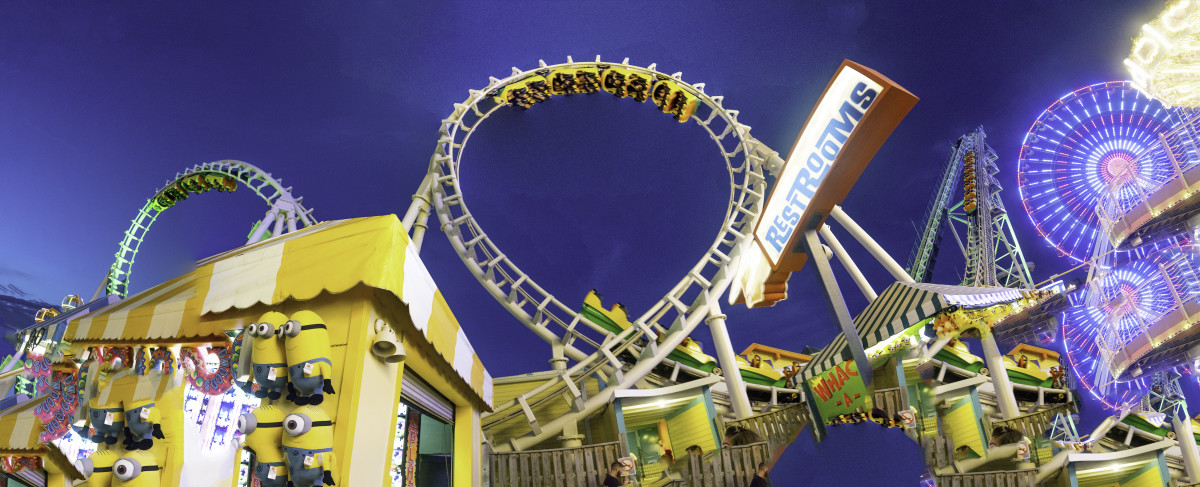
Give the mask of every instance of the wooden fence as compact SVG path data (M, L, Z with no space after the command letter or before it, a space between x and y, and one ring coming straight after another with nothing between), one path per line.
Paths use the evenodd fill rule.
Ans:
M1035 487L1037 469L1024 470L968 473L936 475L936 482L939 487Z
M764 440L770 443L772 447L785 446L791 443L799 432L809 421L808 412L804 404L795 404L773 411L749 417L741 420L726 422L725 427L740 426L755 432Z
M676 472L670 476L674 481L667 483L657 483L648 478L646 485L669 485L673 487L743 487L749 484L755 474L758 463L770 463L772 459L770 447L766 441L743 446L722 448L719 453L705 458L692 455L680 458L672 468ZM779 486L788 484L777 479L773 482Z
M1072 411L1069 404L1061 404L1032 413L1019 416L1006 420L992 421L992 427L1004 425L1019 431L1024 435L1030 438L1036 438L1043 437L1046 431L1051 425L1056 415L1060 413L1070 415Z
M904 388L899 388L879 389L874 391L873 397L875 407L882 409L887 412L888 418L892 418L896 414L901 411L908 410L907 390Z
M578 447L532 451L510 452L491 452L490 473L492 487L556 487L560 486L575 487L594 487L600 485L606 474L609 465L622 456L619 441Z
M921 439L921 443L925 456L926 464L931 467L942 468L949 466L954 460L954 443L949 439L941 435L936 437L926 437Z

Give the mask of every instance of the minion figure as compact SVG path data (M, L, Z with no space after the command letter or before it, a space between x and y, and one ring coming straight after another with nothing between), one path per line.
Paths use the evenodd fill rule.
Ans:
M156 457L148 451L143 450L130 452L115 462L112 468L112 487L160 487L160 476L159 467Z
M118 460L118 456L113 450L97 450L88 457L75 462L76 469L83 475L86 480L84 484L87 487L109 487L111 483L114 463Z
M320 487L324 485L335 485L334 479L338 474L335 455L332 451L333 437L332 423L326 413L320 407L308 405L296 408L283 419L282 449L285 454L290 476L290 484L296 487Z
M288 470L281 450L282 432L284 412L276 406L264 405L251 412L240 415L237 425L238 431L244 435L244 447L254 452L253 476L261 487L286 487L288 483Z
M262 314L258 321L247 326L243 340L249 340L253 343L243 342L242 355L239 365L239 375L248 371L252 374L255 386L252 390L254 395L259 398L279 399L288 381L288 372L283 343L276 333L287 320L286 315L273 311Z
M160 424L161 420L161 414L151 399L136 401L126 401L125 420L126 424L124 445L127 450L146 450L152 447L154 438L163 439L163 435Z
M330 378L333 373L328 331L321 317L312 311L305 310L294 313L291 317L280 329L280 337L285 341L284 345L290 381L288 399L298 405L321 404L324 398L323 393L334 393Z
M104 404L99 403L99 395L93 397L89 402L89 420L90 426L87 432L87 437L97 444L101 443L109 445L114 445L125 428L125 412L118 399L114 398L115 394L110 394L108 402Z

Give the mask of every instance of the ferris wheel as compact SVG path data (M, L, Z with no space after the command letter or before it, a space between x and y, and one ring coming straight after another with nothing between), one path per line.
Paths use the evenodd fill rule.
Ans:
M1110 194L1117 204L1124 206L1140 200L1146 189L1156 187L1175 176L1175 170L1160 141L1159 134L1171 131L1180 121L1170 110L1143 95L1126 80L1089 85L1069 93L1053 103L1037 118L1024 138L1018 161L1018 182L1022 201L1039 234L1062 253L1081 262L1088 259L1099 230L1096 208L1102 197Z
M1148 325L1176 307L1172 277L1161 272L1160 264L1166 264L1180 255L1179 247L1168 247L1147 257L1101 271L1091 280L1089 291L1099 297L1095 306L1080 305L1068 309L1062 316L1062 333L1065 351L1075 379L1105 406L1113 410L1138 402L1147 389L1149 374L1123 382L1114 381L1109 361L1114 352L1147 330Z

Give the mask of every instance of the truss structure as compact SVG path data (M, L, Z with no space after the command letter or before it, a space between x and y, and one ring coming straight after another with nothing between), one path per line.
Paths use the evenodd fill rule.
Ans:
M907 272L916 281L929 282L944 232L948 232L963 255L966 263L962 284L967 286L1033 288L1033 281L1000 195L1002 187L996 177L999 171L995 162L998 158L995 152L986 142L986 134L982 127L963 136L953 145L939 184L928 207L921 237L911 255Z

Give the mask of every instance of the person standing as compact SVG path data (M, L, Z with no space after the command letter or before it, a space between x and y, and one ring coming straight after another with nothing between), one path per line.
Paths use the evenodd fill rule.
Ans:
M619 462L613 462L608 470L607 474L603 482L603 487L620 487L624 482L619 476L622 469L622 464Z
M773 487L771 482L768 477L768 464L764 462L758 464L756 473L749 485L749 487Z

